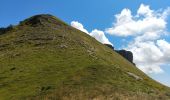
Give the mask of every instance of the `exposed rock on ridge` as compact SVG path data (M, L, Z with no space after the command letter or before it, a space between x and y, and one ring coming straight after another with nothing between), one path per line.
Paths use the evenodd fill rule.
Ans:
M65 23L58 19L57 19L53 16L49 14L42 14L40 15L36 15L25 20L20 22L20 25L29 25L35 27L39 25L44 26L50 27L54 25L60 26L64 24L65 24Z
M133 53L131 51L123 50L115 50L115 51L126 59L130 62L135 65L135 63L133 63ZM105 45L114 50L114 47L112 45L108 44L103 44Z
M130 62L133 63L133 53L131 51L121 50L115 50L115 51L125 58Z

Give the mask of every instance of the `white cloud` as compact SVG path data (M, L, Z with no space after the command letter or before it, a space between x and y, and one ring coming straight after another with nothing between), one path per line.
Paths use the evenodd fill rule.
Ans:
M162 40L158 40L157 43L158 46L163 53L164 55L161 60L162 61L166 63L170 64L170 51L169 53L170 49L170 43L166 42L168 41Z
M88 32L84 27L82 24L77 21L72 21L71 24L71 26L86 33L88 34Z
M84 32L95 38L95 39L104 44L111 44L112 46L112 43L108 40L103 31L99 30L96 29L92 30L93 31L89 33L84 27L82 24L77 21L72 21L71 24L71 26Z
M170 64L170 52L169 54L170 48L170 44L166 41L161 39L162 36L168 33L166 30L167 25L167 21L166 20L168 16L170 13L170 8L164 9L166 10L160 10L156 11L150 9L150 6L142 4L141 4L138 10L137 9L137 14L133 16L128 8L122 10L120 14L115 14L116 22L113 23L113 27L109 28L106 29L106 33L108 33L112 35L125 37L129 36L133 36L133 40L129 43L126 49L132 51L134 55L134 61L136 64L138 68L147 73L160 73L164 72L161 67L161 66Z
M152 11L148 5L141 4L141 5L137 12L138 15L143 15L148 17L152 17L153 13L152 15L153 11L153 9Z
M160 73L164 71L160 68L161 63L158 61L162 58L163 54L160 50L155 44L154 42L150 41L145 42L141 42L135 41L135 43L133 43L129 44L128 48L127 49L133 52L134 56L134 62L136 63L137 67L141 69L143 71L147 73Z
M164 29L165 31L166 25L166 18L168 14L169 11L170 13L170 9L169 8L163 11L164 12L159 12L151 10L149 6L142 4L141 5L139 9L138 8L137 14L133 16L131 13L132 12L128 9L127 8L122 10L123 11L119 14L115 15L116 19L116 21L113 25L113 27L109 28L106 29L106 33L108 33L112 35L121 36L125 36L123 37L130 36L141 35L146 33L147 34L159 34L163 32Z
M111 42L109 42L109 41L106 37L103 31L101 31L96 29L94 30L90 33L90 35L100 42L104 44L111 44Z
M108 28L104 31L112 35L124 37L133 36L133 38L131 42L124 48L131 51L132 51L134 55L134 61L139 69L140 69L146 73L162 73L164 72L161 66L168 65L166 66L170 65L170 43L169 43L165 40L161 38L163 35L170 34L166 31L167 25L167 19L170 13L170 8L158 10L154 10L150 9L150 6L148 5L141 4L138 10L137 11L136 15L132 15L131 10L126 8L122 10L120 14L116 14L115 16L116 20L111 28ZM76 21L74 21L70 24L74 27L90 35L102 43L104 43L111 44L104 34L104 32L96 29L91 32L89 32L84 28L82 24Z
M166 42L168 41L162 40L156 40L156 42L152 41L148 41L142 42L135 41L135 43L130 43L128 47L125 49L127 49L133 52L134 56L134 61L140 69L147 73L161 73L164 71L161 68L161 66L170 64L170 51L169 53L170 49L170 43Z

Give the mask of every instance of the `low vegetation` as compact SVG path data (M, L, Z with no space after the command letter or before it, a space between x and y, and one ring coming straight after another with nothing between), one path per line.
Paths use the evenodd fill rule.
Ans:
M15 26L11 29L3 32L0 36L0 100L84 100L82 99L89 100L166 100L170 99L170 90L169 88L158 83L147 76L133 65L121 56L108 47L105 46L93 38L82 32L78 30L73 28L65 23L54 17L50 15L38 15L22 21L19 25ZM135 75L141 78L139 80L134 77ZM131 72L131 75L127 74Z

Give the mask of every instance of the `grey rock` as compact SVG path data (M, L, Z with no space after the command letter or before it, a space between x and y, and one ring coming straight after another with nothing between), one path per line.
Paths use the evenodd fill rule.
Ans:
M103 44L105 45L113 50L119 54L130 62L134 65L136 64L134 63L133 62L133 53L131 51L123 50L114 50L114 47L112 45L108 44Z
M112 45L108 44L103 44L110 48L114 50L114 47Z
M118 53L125 58L130 62L133 63L133 53L131 51L121 50L116 50L117 54Z
M127 72L128 75L136 79L137 80L142 80L144 79L135 74L130 72Z
M64 44L62 44L61 43L60 48L68 48L68 46Z

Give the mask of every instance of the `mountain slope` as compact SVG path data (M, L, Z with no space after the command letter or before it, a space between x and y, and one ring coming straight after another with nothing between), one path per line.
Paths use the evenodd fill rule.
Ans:
M101 100L110 99L120 100L124 99L137 100L147 100L160 99L168 100L170 95L169 92L169 88L164 86L149 78L144 73L139 70L132 64L108 47L98 42L98 41L84 33L78 30L73 28L55 17L50 15L43 14L41 15L37 15L22 21L19 25L11 27L2 32L0 36L0 100L39 100L43 99L48 100L56 100L60 99L69 100L97 99Z

